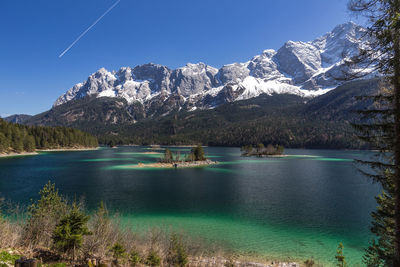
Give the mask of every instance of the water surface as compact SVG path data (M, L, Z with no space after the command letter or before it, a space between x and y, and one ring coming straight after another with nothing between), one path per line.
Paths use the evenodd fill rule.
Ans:
M97 151L63 152L43 153L37 156L0 159L0 188L1 196L18 203L29 203L29 199L37 199L37 193L48 180L55 182L60 191L71 198L84 196L89 209L94 209L102 199L110 208L121 213L125 222L140 230L155 226L169 227L222 245L227 248L243 252L252 252L278 258L304 259L312 257L326 265L333 264L336 247L340 241L344 243L346 256L351 264L361 263L363 251L371 237L368 230L371 210L376 206L374 198L380 189L356 171L353 159L367 156L369 152L324 150L306 150L296 149L284 151L291 157L281 158L242 158L238 148L206 148L207 155L221 163L210 167L186 169L130 169L125 167L133 164L154 162L163 154L147 154L152 150L146 147L122 147L115 149L104 148ZM175 148L184 154L188 149Z

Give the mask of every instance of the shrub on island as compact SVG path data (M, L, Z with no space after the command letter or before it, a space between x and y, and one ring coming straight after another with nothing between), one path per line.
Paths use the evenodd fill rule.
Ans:
M284 151L284 147L279 145L275 145L270 144L265 147L264 144L260 143L255 146L251 145L241 147L242 155L243 156L255 156L260 157L267 156L282 155Z

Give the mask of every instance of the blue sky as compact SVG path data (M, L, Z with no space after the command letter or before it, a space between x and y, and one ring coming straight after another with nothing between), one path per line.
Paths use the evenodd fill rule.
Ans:
M0 116L17 113L36 114L49 109L56 98L75 84L84 81L90 74L103 67L109 70L151 62L165 65L175 69L188 63L204 62L215 67L220 67L225 64L246 61L255 55L268 48L278 49L286 40L311 40L329 31L338 24L354 19L346 9L347 0L191 0L123 0L61 58L58 57L79 35L113 4L117 0L3 0L0 5Z

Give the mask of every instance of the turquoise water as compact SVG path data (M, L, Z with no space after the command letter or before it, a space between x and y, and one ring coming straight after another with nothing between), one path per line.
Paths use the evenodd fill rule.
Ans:
M376 205L374 198L380 189L356 171L353 159L368 156L369 152L356 151L310 150L293 149L284 151L289 157L282 158L242 158L238 148L220 148L210 147L205 149L208 156L220 164L207 167L188 169L133 169L128 167L133 164L155 162L163 153L159 150L152 150L146 147L123 147L115 149L104 149L93 151L44 153L37 156L0 159L0 195L14 202L26 204L31 198L35 199L40 188L49 180L55 182L60 191L71 198L84 196L89 209L94 209L102 199L109 208L120 213L125 223L140 231L153 227L162 227L178 230L185 233L239 252L251 252L277 259L304 259L312 257L325 265L333 265L336 247L340 241L344 243L346 256L351 265L361 264L363 251L371 237L369 231L370 213ZM191 150L186 148L172 148L182 154ZM148 154L151 150L160 154Z

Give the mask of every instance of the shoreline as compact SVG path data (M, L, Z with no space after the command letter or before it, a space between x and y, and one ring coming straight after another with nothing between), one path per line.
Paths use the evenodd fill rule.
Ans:
M40 152L59 152L78 151L88 151L97 150L100 148L98 147L96 148L70 148L50 149L36 149L35 151L31 152L24 152L18 153L14 152L8 153L0 153L0 158L15 157L31 156L40 155Z
M205 161L184 162L170 163L159 163L161 162L153 163L140 163L128 166L126 167L134 169L153 168L170 168L168 169L177 168L188 168L201 167L206 166L219 164L219 162L215 161L207 160L203 160Z
M291 155L284 154L276 155L245 155L243 154L240 156L245 157L249 157L264 158L279 158L290 157Z
M39 152L38 154L35 150L35 152L28 152L14 153L16 152L10 153L0 153L0 158L15 157L30 156L39 155Z
M37 152L60 152L77 151L92 151L97 150L101 147L97 147L95 148L66 148L48 149L40 149L34 150Z

